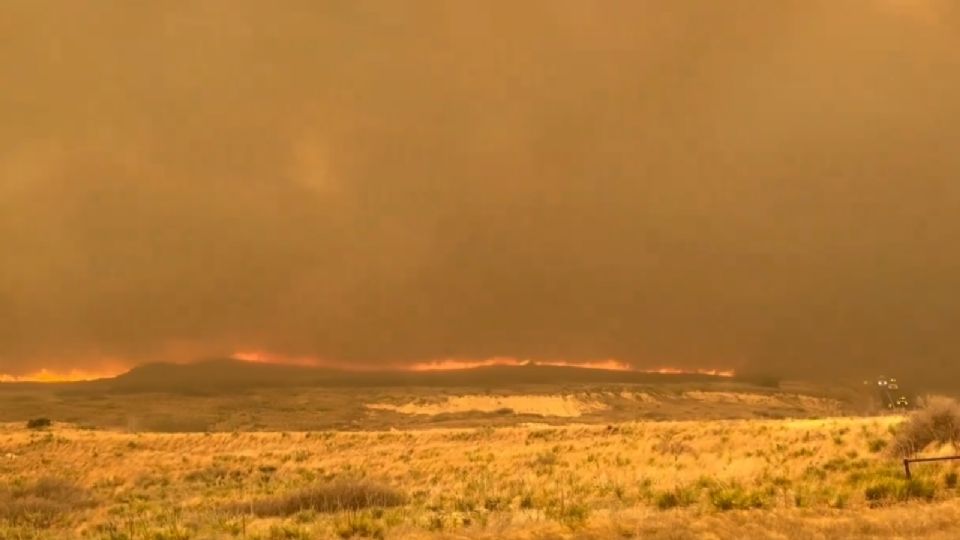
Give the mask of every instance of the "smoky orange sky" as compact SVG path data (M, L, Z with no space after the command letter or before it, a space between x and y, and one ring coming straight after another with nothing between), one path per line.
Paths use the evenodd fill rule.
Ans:
M960 4L951 0L545 1L428 2L302 1L93 2L8 0L0 5L0 372L13 377L41 370L91 372L155 360L175 361L252 351L366 367L409 365L452 358L613 359L639 368L666 366L828 374L901 370L960 373Z

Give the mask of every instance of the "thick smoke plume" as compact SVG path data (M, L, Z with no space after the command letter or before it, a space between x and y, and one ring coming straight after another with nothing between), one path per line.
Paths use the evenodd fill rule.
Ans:
M0 8L0 374L99 368L155 360L182 360L251 350L365 366L498 357L578 360L614 359L639 367L675 366L824 374L903 369L958 374L960 303L960 9L950 0L654 2L296 2L212 1L184 3L13 1Z

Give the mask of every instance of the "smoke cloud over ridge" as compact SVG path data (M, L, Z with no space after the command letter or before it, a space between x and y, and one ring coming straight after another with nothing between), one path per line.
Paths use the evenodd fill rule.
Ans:
M347 2L94 3L11 1L0 10L0 374L93 369L156 360L182 360L252 350L372 367L458 358L613 359L638 367L728 368L802 374L900 369L959 374L960 205L960 7L948 1L511 2Z

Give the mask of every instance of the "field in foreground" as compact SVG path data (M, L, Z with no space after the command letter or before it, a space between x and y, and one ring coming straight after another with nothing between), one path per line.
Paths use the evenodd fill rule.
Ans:
M391 431L173 434L90 431L57 424L49 431L27 431L22 424L0 424L0 538L153 538L336 538L343 537L430 538L836 538L897 537L954 538L960 535L960 503L956 470L950 465L919 466L914 481L906 481L898 462L883 451L898 417L779 420L680 421L551 426L530 424L512 427Z

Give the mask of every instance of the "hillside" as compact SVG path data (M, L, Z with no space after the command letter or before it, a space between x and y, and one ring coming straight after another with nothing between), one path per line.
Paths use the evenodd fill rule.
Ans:
M155 363L136 367L117 377L95 381L42 385L78 391L92 390L121 393L156 392L172 393L221 392L257 388L292 387L496 387L533 384L557 385L578 384L643 384L724 382L728 379L703 374L669 374L622 371L573 367L529 365L521 366L490 366L456 370L412 371L392 370L370 371L352 371L318 367L248 362L232 359L212 359L187 364ZM35 383L0 383L0 389L39 388Z

